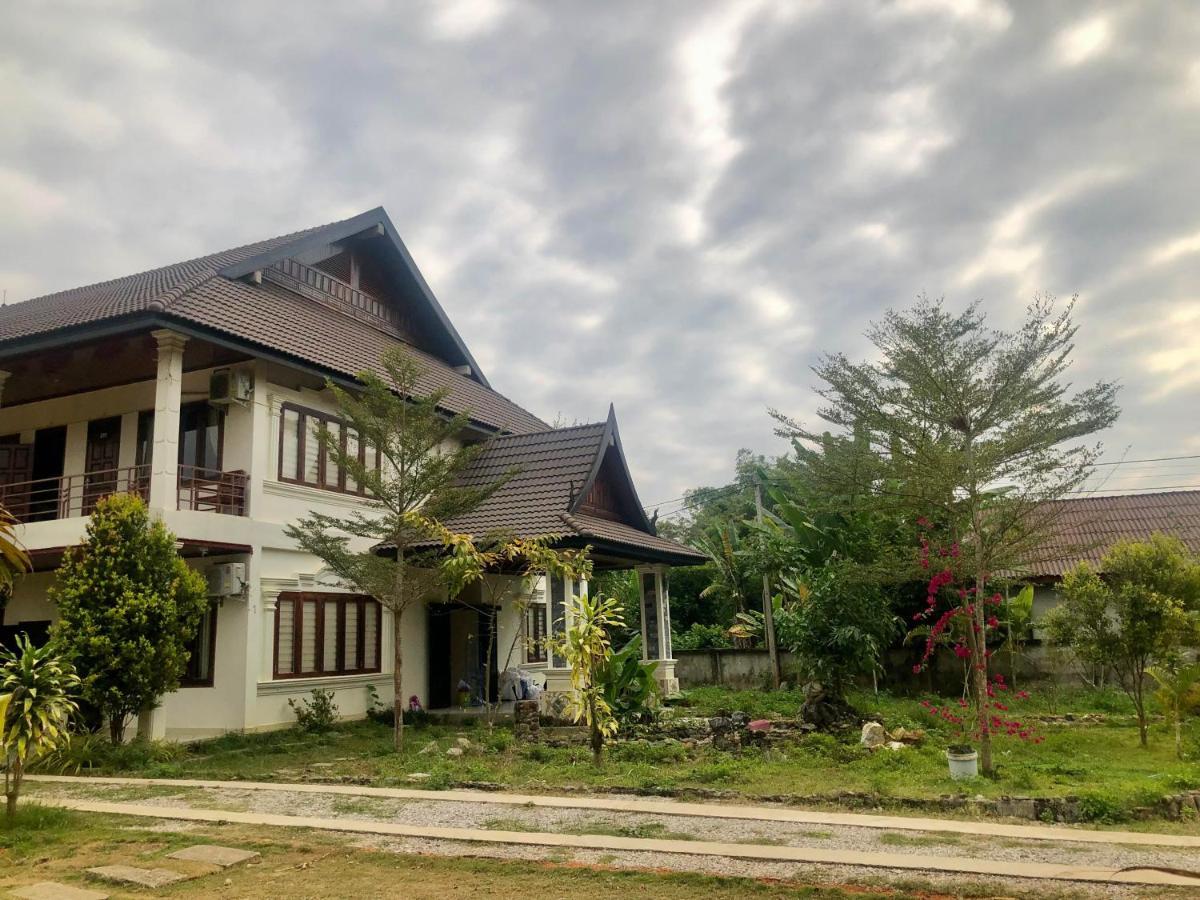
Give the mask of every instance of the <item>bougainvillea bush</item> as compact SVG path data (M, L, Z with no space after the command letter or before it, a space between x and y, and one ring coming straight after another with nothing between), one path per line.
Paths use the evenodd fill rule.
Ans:
M993 652L988 645L992 637L999 638L1001 623L997 614L1003 601L999 591L986 595L975 587L963 585L955 575L955 563L962 556L958 543L940 544L930 537L930 520L919 519L922 530L918 565L929 573L925 607L912 617L925 635L925 643L920 660L914 667L914 673L919 673L927 666L939 647L948 645L964 666L964 687L962 696L955 702L939 704L924 699L921 704L929 714L950 725L954 736L951 749L966 750L990 736L1005 736L1035 742L1044 740L1033 727L1016 716L1016 707L1029 698L1028 692L1012 690L1004 675L988 669ZM983 691L972 690L978 679L983 682Z

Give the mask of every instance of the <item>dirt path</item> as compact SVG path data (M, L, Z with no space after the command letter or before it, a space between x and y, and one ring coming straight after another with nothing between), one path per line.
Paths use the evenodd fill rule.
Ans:
M659 868L760 877L790 878L819 869L822 880L863 882L920 877L942 883L987 881L1030 889L1042 882L1057 892L1072 886L1091 894L1145 896L1145 884L1200 886L1200 876L1190 879L1174 873L1200 871L1200 837L1106 832L953 820L912 819L703 804L679 804L623 798L523 798L510 795L428 792L311 785L243 785L233 782L60 778L30 784L32 797L100 812L151 815L178 822L222 820L357 832L362 845L407 852L579 861L635 868Z

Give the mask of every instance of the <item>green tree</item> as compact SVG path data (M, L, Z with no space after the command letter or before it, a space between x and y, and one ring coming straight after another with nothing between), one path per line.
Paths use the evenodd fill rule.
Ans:
M922 299L912 310L890 311L866 333L877 352L874 360L854 364L842 354L823 357L814 370L825 384L818 392L825 402L817 414L837 431L835 438L868 448L867 454L823 453L830 436L773 410L781 434L791 439L801 462L840 495L867 495L912 519L927 517L958 555L945 563L970 590L962 606L974 623L967 631L974 708L978 721L981 769L992 772L987 694L989 678L984 603L971 603L971 596L984 597L990 579L998 573L1020 572L1047 552L1047 537L1053 533L1054 505L1045 503L1076 490L1091 472L1098 449L1078 441L1114 423L1116 385L1103 381L1071 395L1065 378L1077 329L1072 320L1073 304L1059 314L1050 300L1035 300L1020 328L1011 332L989 329L976 303L959 315L947 311L941 302Z
M17 520L2 506L0 506L0 591L10 591L15 575L29 571L31 561L16 535Z
M0 652L0 750L4 757L7 818L11 822L15 815L24 773L29 763L66 744L69 738L68 720L78 708L71 695L79 689L80 681L70 664L63 661L52 644L34 648L26 636L17 636L14 650Z
M565 635L556 642L558 650L570 669L570 689L565 714L577 722L584 722L588 728L594 765L600 766L605 738L615 733L620 725L607 698L604 677L613 655L610 633L623 625L618 600L585 593L572 601L573 622Z
M135 494L114 494L99 500L88 524L84 543L67 551L49 597L58 606L59 618L53 629L53 640L83 677L82 699L109 719L111 740L121 743L128 718L136 712L146 717L163 695L177 689L189 658L187 645L195 635L208 602L205 578L186 564L175 549L176 538L160 520L151 517L144 502Z
M378 601L391 614L393 634L394 744L397 751L403 748L403 617L409 607L456 591L480 577L487 565L471 536L453 532L445 523L481 504L505 479L482 485L464 483L460 477L483 447L460 440L470 421L465 414L445 414L446 389L423 391L423 370L397 348L383 354L383 377L369 371L358 374L362 389L352 393L330 383L348 437L346 443L323 427L318 436L330 460L367 491L364 507L341 518L314 512L285 530L302 548L318 557L347 584ZM381 464L376 468L372 452L359 459L358 444L378 450Z
M1156 533L1147 542L1125 541L1115 544L1102 559L1098 572L1084 561L1064 576L1060 589L1063 600L1042 619L1052 642L1069 648L1079 661L1087 665L1111 669L1136 708L1141 746L1147 746L1146 676L1152 666L1167 669L1177 666L1180 649L1197 643L1200 605L1200 566L1179 539Z

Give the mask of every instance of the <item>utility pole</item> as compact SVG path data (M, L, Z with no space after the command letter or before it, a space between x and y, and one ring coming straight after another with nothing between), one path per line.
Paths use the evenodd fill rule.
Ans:
M781 670L773 618L773 604L768 575L764 572L763 576L762 599L765 632L773 685L778 690L781 684ZM756 479L755 488L756 522L761 526L763 519L763 507L761 481Z

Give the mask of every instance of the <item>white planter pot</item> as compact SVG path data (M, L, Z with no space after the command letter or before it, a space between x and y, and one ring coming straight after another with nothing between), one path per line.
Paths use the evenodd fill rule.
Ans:
M974 749L966 753L947 750L946 753L951 777L956 780L978 777L978 753Z

